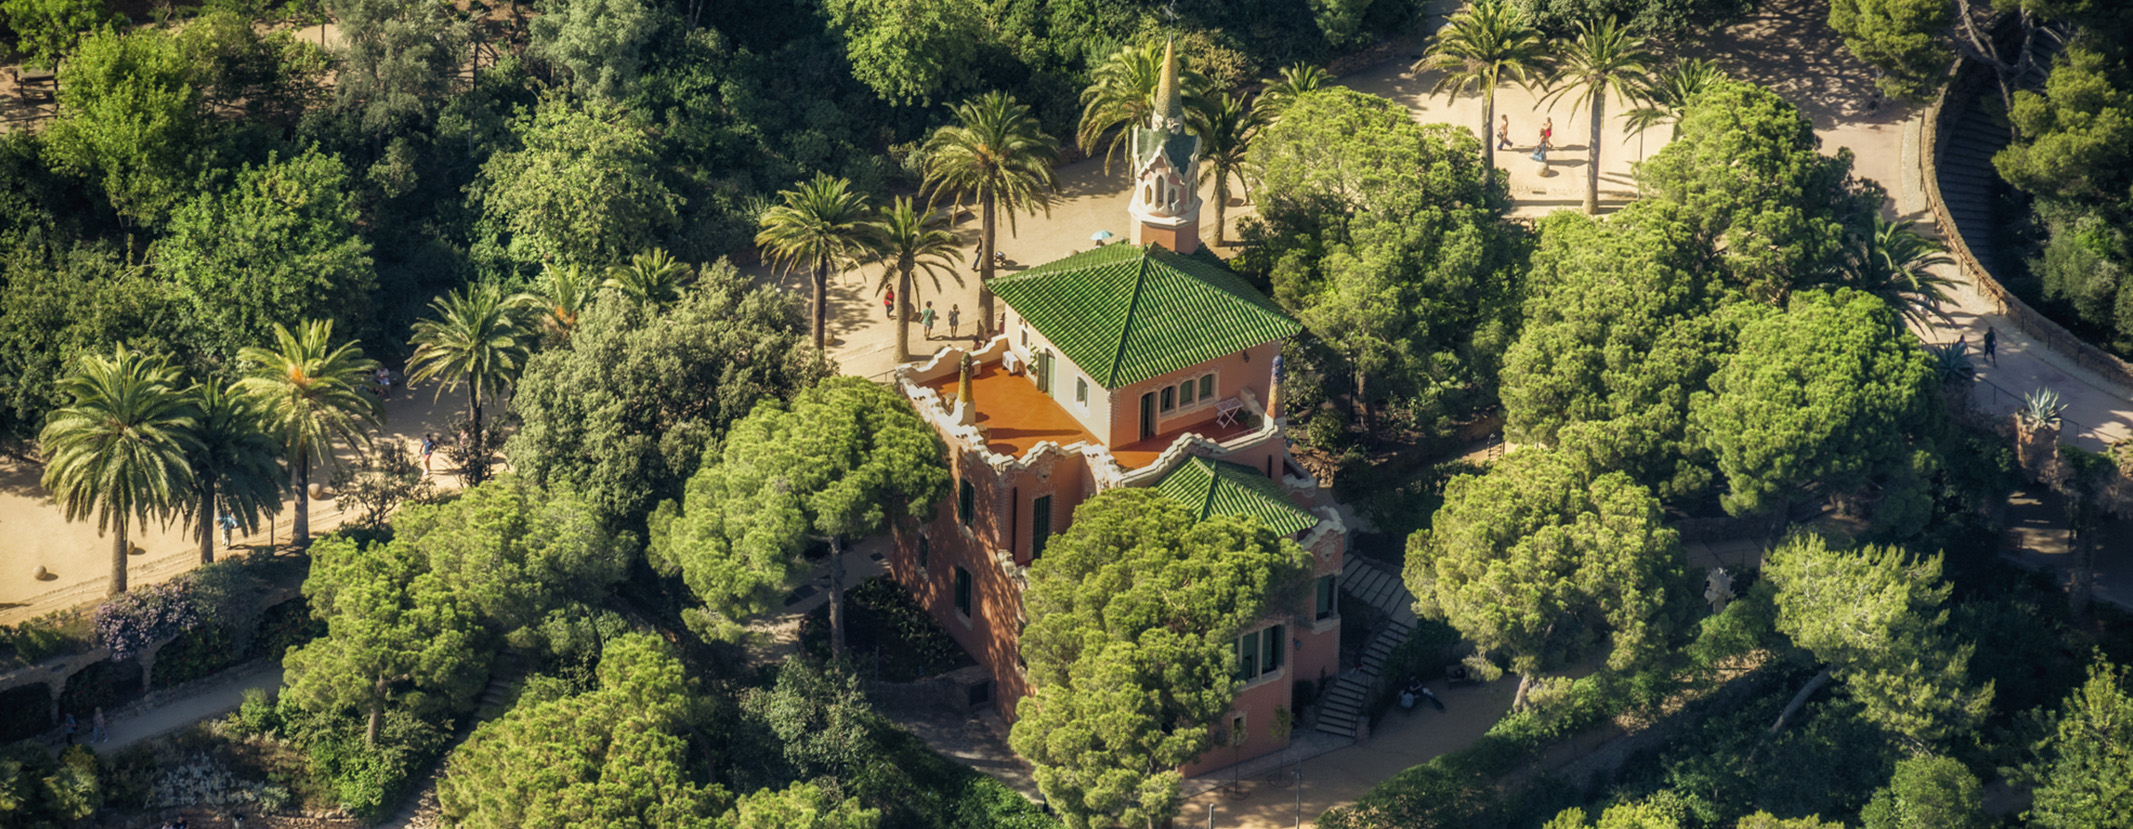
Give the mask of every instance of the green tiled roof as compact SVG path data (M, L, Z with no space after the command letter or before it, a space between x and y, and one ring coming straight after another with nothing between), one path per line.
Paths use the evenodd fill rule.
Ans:
M1154 487L1157 491L1186 505L1201 519L1214 515L1251 515L1278 534L1287 535L1302 531L1316 525L1319 519L1295 505L1278 484L1250 467L1192 456L1164 476Z
M994 292L1104 388L1115 389L1299 333L1301 326L1251 285L1223 267L1194 256L1184 256L1152 245L1143 247L1122 244L1097 248L989 282Z

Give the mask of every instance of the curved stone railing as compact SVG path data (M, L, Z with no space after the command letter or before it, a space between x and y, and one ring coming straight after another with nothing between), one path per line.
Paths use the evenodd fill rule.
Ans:
M1921 142L1924 186L1930 210L1951 255L1965 276L1998 306L1999 313L2013 322L2018 329L2050 350L2118 385L2133 389L2133 366L2076 336L2007 290L1975 256L1946 206L1940 187L1938 161L1952 134L1952 120L1961 114L1966 97L1992 81L1985 67L1963 60L1926 113Z

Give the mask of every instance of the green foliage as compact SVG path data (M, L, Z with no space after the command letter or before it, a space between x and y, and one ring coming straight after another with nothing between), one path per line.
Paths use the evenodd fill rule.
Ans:
M2133 263L2133 247L2129 247L2123 229L2110 223L2102 210L2064 210L2046 220L2047 236L2039 257L2029 262L2030 272L2037 277L2044 300L2064 311L2079 328L2100 333L2099 338L2122 353L2133 348L2133 289L2133 281L2127 278L2128 265Z
M1276 301L1299 316L1313 336L1335 352L1353 383L1358 409L1367 419L1381 400L1409 410L1420 429L1435 430L1438 419L1485 405L1493 399L1496 367L1515 329L1520 241L1500 220L1503 190L1489 183L1477 160L1477 141L1448 125L1417 126L1404 105L1335 87L1301 96L1257 140L1251 155L1259 170L1260 219L1245 220L1241 229L1247 248L1234 263L1242 272L1267 278Z
M333 320L343 331L362 331L369 319L368 309L376 281L369 245L356 232L358 215L347 167L340 158L314 149L286 158L271 154L264 164L243 166L227 189L203 193L178 207L170 217L169 234L154 247L158 274L170 281L187 306L186 342L203 351L210 364L229 365L241 348L271 341L276 326L293 328L307 319Z
M443 504L410 506L397 516L392 548L426 561L427 573L494 631L505 634L540 623L552 609L574 602L598 602L608 586L622 577L626 561L616 541L604 530L588 502L562 486L543 489L509 475L463 491L459 497Z
M411 450L399 441L381 441L359 452L353 463L341 464L329 480L336 511L352 513L348 523L373 531L383 531L395 511L404 504L419 502L435 497L437 489L422 467L416 463Z
M1719 308L1718 288L1708 276L1712 252L1694 235L1677 206L1650 200L1635 202L1603 224L1563 210L1539 224L1540 243L1532 255L1522 331L1505 356L1501 379L1507 439L1561 447L1586 456L1596 468L1624 471L1665 499L1692 496L1710 485L1708 456L1688 434L1690 396L1703 389L1728 350L1743 315Z
M1490 139L1496 126L1495 91L1507 80L1529 90L1546 79L1553 69L1552 51L1527 13L1507 0L1479 0L1453 14L1435 35L1426 54L1413 67L1414 72L1442 72L1431 93L1448 93L1454 97L1472 91L1484 98L1480 128L1475 134L1488 179L1495 177L1494 157L1498 143Z
M1268 612L1288 606L1280 596L1299 587L1308 572L1310 555L1250 520L1223 515L1195 523L1190 510L1160 494L1146 489L1112 489L1082 504L1070 529L1053 539L1030 571L1024 599L1030 621L1019 642L1035 691L1020 702L1010 740L1016 751L1033 763L1039 788L1072 828L1164 821L1182 808L1177 769L1214 746L1213 725L1235 699L1234 639Z
M426 122L449 96L468 34L468 27L451 6L423 0L324 0L338 28L343 46L336 56L340 67L334 84L341 108L353 115L364 130L380 136Z
M970 68L987 35L978 6L953 0L831 0L825 4L831 30L842 38L853 76L887 102L899 105L930 104L970 85Z
M657 568L679 574L719 621L730 622L762 612L804 572L799 556L810 536L868 535L914 516L926 515L947 494L950 480L940 438L894 389L858 378L839 377L798 393L788 407L768 399L733 427L720 446L707 450L701 470L690 479L681 503L664 502L650 522L651 558Z
M216 532L224 515L235 521L235 528L250 534L260 526L261 518L279 510L288 477L275 441L267 434L258 404L233 387L210 383L196 385L190 392L197 415L192 433L197 445L190 455L195 503L194 530L199 535L203 562L212 562ZM231 595L252 585L246 584L223 591Z
M477 484L488 478L489 444L482 417L484 394L492 401L506 396L530 357L534 333L526 320L525 306L508 298L494 282L485 282L433 300L430 316L416 323L411 341L415 347L406 367L410 382L438 381L446 389L466 388L468 398L469 445L476 449L461 461L461 476L468 484Z
M812 284L813 342L818 349L826 347L828 310L827 281L833 272L853 268L877 248L877 229L865 195L852 190L849 181L818 173L814 178L778 195L782 202L763 211L760 231L755 238L767 264L789 270L805 266Z
M679 663L652 634L632 634L607 642L599 662L599 687L586 693L547 701L525 700L498 719L485 724L452 756L437 789L444 820L467 827L517 827L533 825L710 827L729 799L720 786L697 779L686 736L692 707L690 686Z
M1077 146L1092 157L1102 150L1108 174L1112 160L1128 155L1131 130L1146 127L1154 113L1167 49L1174 51L1174 44L1151 42L1122 47L1091 69L1091 83L1080 93L1082 111L1075 138ZM1207 78L1190 65L1190 60L1179 60L1178 91L1181 100L1201 104L1209 86Z
M366 731L359 723L336 712L308 712L285 692L281 697L278 717L291 742L302 749L308 773L319 782L324 795L361 820L375 821L385 816L388 808L396 806L415 776L442 752L451 738L449 728L412 714L402 707L389 710L378 725L375 740L366 739Z
M2046 771L2035 793L2035 807L2024 816L2030 824L2051 829L2065 829L2122 824L2133 819L2133 692L2129 692L2125 670L2098 657L2089 670L2087 681L2068 697L2051 733L2035 749Z
M1901 512L1906 500L1924 498L1922 469L1930 471L1931 457L1926 451L1938 430L1940 413L1935 370L1915 338L1898 326L1887 306L1874 297L1843 289L1833 293L1817 291L1795 295L1786 314L1765 314L1740 328L1737 350L1710 379L1711 393L1696 397L1690 427L1711 451L1727 481L1726 510L1737 515L1760 513L1806 493L1847 494L1875 482L1883 488L1881 509Z
M47 68L55 67L71 55L78 40L109 22L113 16L100 0L6 0L0 3L0 12L14 36L14 48L26 58L26 65Z
M532 112L515 120L511 129L519 148L493 154L469 189L469 204L480 206L484 239L478 255L496 258L497 264L531 268L550 263L600 268L665 241L666 235L677 228L680 199L660 180L657 147L647 135L612 109L580 108L561 98L549 98Z
M2129 183L2133 183L2133 72L2111 54L2122 54L2124 44L2106 44L2084 38L2077 40L2058 56L2041 93L2027 90L2016 92L2011 117L2019 139L1994 158L1995 166L2007 182L2034 195L2051 199L2113 202L2122 210Z
M204 102L211 107L242 112L246 120L272 126L295 126L308 110L322 101L330 57L318 44L302 39L295 29L263 30L255 27L253 18L232 8L214 8L185 23L177 38L194 67Z
M369 442L364 428L380 426L383 416L382 400L370 392L371 374L380 367L351 342L334 342L331 321L309 321L293 332L277 323L272 347L246 346L237 353L242 373L235 388L256 405L264 427L281 447L283 459L295 467L296 505L292 541L302 546L310 542L308 515L310 472L312 463L332 464L334 443L357 447Z
M1873 799L1861 813L1863 829L1982 829L1990 824L1983 810L1981 782L1961 762L1949 757L1926 755L1899 760L1888 786L1876 791Z
M879 577L865 580L846 593L850 652L871 675L886 682L909 682L966 666L974 663L935 618L911 596L909 591L891 578ZM800 632L801 646L813 657L826 660L832 658L826 606L802 618Z
M152 28L122 34L110 29L88 37L62 67L58 91L59 114L46 129L44 138L55 168L87 179L99 187L124 221L155 226L192 193L201 163L202 112L194 70L176 37Z
M581 99L611 103L626 100L634 93L644 50L661 21L660 14L641 0L546 0L530 26L529 54L563 70L573 93Z
M1764 573L1776 587L1776 628L1823 663L1862 707L1860 716L1919 747L1937 745L1971 732L1989 711L1994 685L1972 686L1967 667L1975 645L1949 642L1942 630L1948 614L1940 608L1950 591L1940 580L1941 557L1913 558L1897 547L1868 546L1856 551L1832 549L1818 536L1795 536L1768 556Z
M677 498L716 438L764 399L785 399L831 372L820 353L804 345L799 312L781 291L757 287L723 261L706 269L673 307L663 309L622 302L598 301L580 316L567 345L544 350L529 360L512 403L523 422L506 447L517 472L545 485L567 484L590 502L604 521L635 531L660 500Z
M1011 233L1019 213L1049 212L1052 196L1058 185L1054 169L1061 161L1061 144L1043 129L1034 113L1013 96L994 91L952 107L957 124L937 128L922 147L925 188L933 190L933 201L951 200L957 205L976 203L980 214L978 331L989 331L996 315L988 282L994 277L998 212L1005 211Z
M873 829L880 825L881 811L861 807L856 799L849 798L839 801L821 787L806 782L797 782L783 790L764 789L739 799L732 814L721 820L720 826L735 829Z
M1852 154L1844 148L1832 156L1823 156L1809 120L1777 94L1744 82L1718 80L1692 101L1678 123L1674 140L1636 169L1641 195L1675 202L1685 208L1682 215L1719 253L1723 275L1752 298L1780 305L1796 287L1828 281L1840 272L1845 253L1846 229L1863 226L1885 198L1878 185L1851 178Z
M8 288L0 294L0 424L10 439L33 440L51 412L71 402L62 380L81 359L129 346L150 353L167 353L179 326L173 322L180 309L169 286L120 256L115 246L47 244L41 232L13 246L0 240L0 279Z
M1945 37L1955 19L1955 7L1946 0L1832 0L1829 13L1829 26L1843 36L1846 47L1858 58L1881 71L1875 81L1884 93L1897 98L1923 100L1937 90L1955 54Z
M1597 214L1601 152L1606 143L1602 136L1610 92L1633 92L1650 85L1659 57L1647 47L1646 41L1611 17L1577 22L1575 40L1558 48L1551 80L1552 91L1542 100L1549 105L1574 92L1587 98L1590 131L1584 209L1587 216ZM1580 107L1574 102L1573 113Z
M118 349L110 358L87 356L61 388L73 398L72 405L54 412L39 435L38 444L47 459L41 481L71 523L95 515L99 534L109 531L114 536L113 569L108 592L119 595L127 590L128 528L144 526L150 519L169 520L183 505L193 474L185 454L199 446L192 433L197 413L176 386L177 374L164 360Z
M1755 5L1747 0L1519 0L1519 4L1533 16L1539 26L1552 33L1568 30L1576 21L1617 18L1639 35L1649 37L1692 37L1697 32L1723 26L1747 14Z
M1484 651L1507 656L1525 688L1544 669L1592 647L1602 636L1611 636L1608 663L1619 670L1650 658L1663 644L1672 622L1666 609L1668 587L1678 582L1681 555L1676 533L1661 526L1660 506L1650 493L1621 472L1594 473L1570 454L1530 447L1507 455L1483 475L1452 478L1431 529L1410 536L1404 578L1422 615L1446 620Z

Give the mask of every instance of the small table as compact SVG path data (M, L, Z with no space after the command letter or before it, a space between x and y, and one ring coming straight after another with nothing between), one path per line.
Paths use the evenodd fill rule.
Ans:
M1217 425L1230 426L1237 424L1237 413L1243 409L1243 403L1235 397L1216 402L1217 420Z
M1002 366L1010 375L1017 375L1021 373L1022 359L1013 350L1008 350L1003 353L1002 360Z

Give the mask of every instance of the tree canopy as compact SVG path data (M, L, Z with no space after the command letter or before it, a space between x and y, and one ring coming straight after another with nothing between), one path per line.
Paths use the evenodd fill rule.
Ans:
M1312 560L1306 552L1251 520L1221 515L1197 522L1188 508L1151 489L1112 489L1083 502L1066 532L1054 536L1030 570L1024 600L1029 623L1019 640L1034 692L1020 701L1010 740L1016 751L1035 765L1037 783L1051 805L1076 829L1163 822L1182 807L1177 768L1214 747L1214 725L1236 696L1235 638L1264 616L1289 610L1282 598L1300 585Z
M470 201L480 204L489 254L528 269L549 263L603 267L660 244L678 227L680 200L662 181L655 145L639 128L608 109L582 109L563 99L551 98L511 126L520 147L492 155L470 189Z
M2066 700L2053 729L2039 747L2043 770L2042 784L2036 788L2035 808L2024 816L2034 825L2055 829L2112 825L2133 820L2133 739L2133 689L2129 689L2125 669L2098 658L2089 668L2087 680Z
M831 27L843 39L854 77L886 101L900 105L929 104L969 86L969 76L976 53L984 39L982 18L978 6L953 0L832 0L825 4Z
M1446 620L1487 654L1504 656L1521 678L1518 707L1537 674L1608 638L1608 663L1618 668L1632 666L1662 645L1672 622L1666 605L1680 578L1681 553L1676 532L1662 526L1659 503L1621 471L1596 474L1570 453L1529 447L1507 455L1483 475L1461 475L1449 481L1432 527L1408 538L1404 578L1421 615Z
M542 5L542 13L531 22L529 53L565 71L573 94L587 100L608 103L623 101L634 94L645 48L661 21L661 15L641 0L547 0Z

